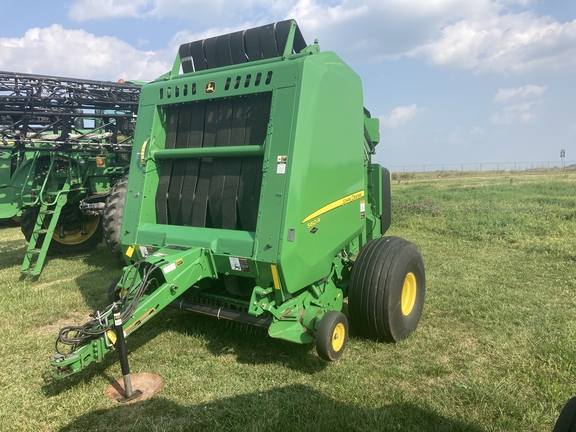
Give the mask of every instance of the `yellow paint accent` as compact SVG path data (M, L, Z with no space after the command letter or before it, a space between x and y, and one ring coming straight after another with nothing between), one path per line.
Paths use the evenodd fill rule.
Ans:
M338 323L334 329L332 336L332 347L335 352L339 352L342 348L345 338L345 331L346 331L344 326L342 323Z
M411 312L415 304L416 299L417 287L417 282L414 273L410 272L406 276L403 285L401 299L401 306L402 312L404 316L408 316Z
M137 320L132 324L124 330L124 332L125 336L129 335L132 332L146 321L155 313L155 309L151 308L150 310L145 313Z
M146 161L145 158L145 152L148 142L147 140L143 143L140 154L141 158L141 163L144 165Z
M277 266L272 264L271 267L272 276L275 289L280 290L281 288L279 277L278 273Z
M326 205L314 212L305 218L301 223L305 223L319 216L332 210L345 205L351 202L355 201L364 197L364 189L355 193L349 195L345 197L341 198Z
M126 252L126 256L130 258L131 258L134 252L134 250L135 250L133 246L129 246Z
M108 337L108 338L113 345L115 344L117 339L116 335L114 331L110 329L106 333Z

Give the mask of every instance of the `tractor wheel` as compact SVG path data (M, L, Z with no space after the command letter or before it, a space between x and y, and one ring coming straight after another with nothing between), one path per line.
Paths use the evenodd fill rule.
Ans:
M349 316L352 328L362 336L384 342L397 342L406 338L416 329L422 313L425 294L425 271L421 254L416 245L397 237L381 237L368 242L360 251L352 270L349 284L348 303Z
M348 321L346 317L343 313L336 311L329 311L320 319L316 335L316 347L319 357L328 361L336 361L341 357L345 349L348 337Z
M124 257L120 245L121 228L126 196L128 178L125 176L113 186L107 199L104 211L103 219L104 235L108 249L112 252L113 256L119 261L124 263Z
M566 403L561 412L556 422L553 432L576 432L576 397L573 397Z
M115 302L120 300L120 293L121 289L118 285L119 280L120 282L121 276L113 280L110 285L108 291L108 299L110 303L111 304Z
M102 242L103 234L101 220L100 216L84 215L80 210L76 204L72 205L66 204L62 210L59 220L52 237L48 251L51 254L66 254L83 252L95 249ZM22 213L20 220L21 231L29 243L38 216L39 206L26 208ZM48 227L50 220L47 216L44 221L44 228ZM39 241L43 239L44 235L39 236Z

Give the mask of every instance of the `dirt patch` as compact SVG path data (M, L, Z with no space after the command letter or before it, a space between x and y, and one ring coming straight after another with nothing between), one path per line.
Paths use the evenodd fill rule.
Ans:
M77 312L72 317L65 319L60 319L55 323L40 327L37 332L42 335L53 334L58 334L60 329L66 326L82 325L90 319L87 313L83 312Z

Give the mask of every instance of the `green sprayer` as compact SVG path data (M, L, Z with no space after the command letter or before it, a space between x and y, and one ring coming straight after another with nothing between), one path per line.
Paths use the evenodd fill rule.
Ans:
M55 377L65 377L80 371L117 347L117 341L154 319L166 305L266 329L270 337L297 343L315 342L319 357L331 361L339 359L345 348L349 331L348 320L356 334L379 341L401 341L416 329L424 306L425 274L421 255L416 245L397 237L381 237L390 225L390 173L370 160L379 141L378 121L364 108L361 78L334 52L321 52L317 42L307 46L295 21L289 20L181 45L171 72L142 87L119 241L127 266L109 290L110 306L93 314L93 320L82 326L61 329L54 361ZM347 316L342 311L347 298Z
M39 276L48 253L75 253L91 250L101 243L105 233L108 244L116 255L120 254L119 245L119 229L104 216L117 212L118 203L113 202L106 213L106 201L113 186L124 183L128 170L140 91L140 83L112 82L0 71L0 219L9 218L19 219L22 231L29 244L25 253L21 274Z

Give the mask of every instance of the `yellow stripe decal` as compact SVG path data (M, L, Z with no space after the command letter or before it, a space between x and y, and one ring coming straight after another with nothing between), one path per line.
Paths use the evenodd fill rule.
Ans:
M274 286L277 290L281 289L278 272L277 267L277 266L272 264L271 267L271 271L273 279Z
M143 144L141 150L141 162L143 166L146 162L145 155L145 151L148 143L147 139Z
M317 217L334 209L345 205L351 202L355 201L364 197L364 189L355 193L349 195L345 197L339 199L331 203L326 205L308 216L301 223L305 223Z

